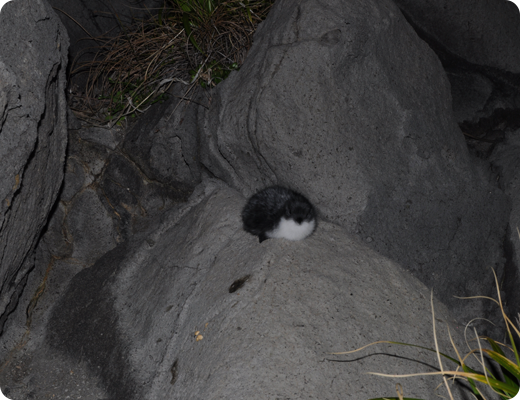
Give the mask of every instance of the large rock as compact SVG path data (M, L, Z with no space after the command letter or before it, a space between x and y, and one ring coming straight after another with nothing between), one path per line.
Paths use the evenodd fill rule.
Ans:
M50 211L54 204L63 178L64 160L67 143L66 106L65 96L68 37L64 27L46 1L17 0L6 4L0 14L0 105L0 194L0 334L8 314L13 311L33 264L31 260L31 253L46 223Z
M89 266L118 243L126 240L140 229L135 223L144 217L160 213L187 199L194 187L188 167L188 174L176 174L177 170L171 166L177 161L183 165L183 160L171 155L163 139L167 133L160 130L160 124L156 109L152 109L141 117L127 133L117 126L108 129L82 126L78 120L70 118L68 157L63 187L60 198L60 206L51 221L53 228L42 238L50 244L52 254L59 258L70 257L83 264ZM171 112L178 101L170 101L168 105ZM62 248L71 246L71 253L62 253Z
M146 18L155 13L165 3L161 0L139 0L135 1L121 0L113 0L108 3L101 0L77 1L63 0L48 0L68 31L71 42L71 60L75 62L82 61L90 61L99 49L100 42L95 39L103 36L107 37L114 36L120 32L121 26L127 26L131 24L134 18Z
M156 114L147 112L127 135L117 127L110 129L83 126L69 113L69 134L67 163L59 200L50 216L45 232L40 239L34 255L30 260L32 269L17 307L12 307L0 344L0 360L10 359L9 353L15 348L19 348L21 339L27 332L31 332L31 340L22 339L24 343L23 352L30 352L43 333L38 320L44 318L46 309L50 308L66 288L73 276L84 268L92 266L99 258L119 244L130 239L134 233L157 225L157 220L152 218L187 200L193 189L189 168L176 169L171 167L176 161L171 159L171 152L156 151L165 145L164 141L176 141L174 136L178 135L189 142L188 133L178 132L183 125L170 131L154 118ZM47 384L55 381L46 375L44 380L34 384L60 394L72 382L64 379L58 384ZM166 114L176 120L181 117L174 112L177 102L170 102ZM179 159L178 165L183 165L183 160ZM181 112L182 106L176 109Z
M393 358L380 354L388 348L377 347L368 357L341 363L328 352L354 349L374 340L389 339L433 346L428 290L394 262L399 261L448 301L453 294L487 294L493 287L487 263L501 263L498 250L506 212L503 199L472 166L461 135L450 116L449 86L434 55L416 36L392 3L331 1L327 7L314 1L301 2L280 0L259 33L247 64L215 93L208 113L199 113L199 138L194 113L172 119L178 126L139 122L124 140L115 131L83 130L73 137L62 199L37 250L34 272L25 278L28 286L9 319L11 329L2 336L0 384L12 399L69 397L90 399L225 398L362 398L394 394L394 382L363 376L363 371L416 372L424 366L409 360L435 364L432 354L399 348L394 352L406 358ZM241 229L240 214L246 195L271 182L285 183L306 193L322 213L317 232L305 242L269 241L261 244ZM198 163L200 143L205 167L240 190L243 195L215 181L201 185L185 206L177 205L200 180L204 169ZM405 394L430 398L439 380L406 381ZM452 353L445 331L439 333L441 350ZM443 305L435 303L439 320L452 320ZM450 307L464 309L470 303L451 299ZM368 247L366 243L395 259L389 260ZM452 324L457 344L461 325ZM483 316L481 312L465 313L468 318ZM197 329L204 339L196 341Z
M202 153L203 163L214 174L247 195L266 185L276 182L298 189L309 197L324 218L339 224L383 254L397 261L435 291L466 320L468 313L453 296L490 294L493 286L490 266L502 268L501 248L509 211L507 199L472 163L463 137L452 116L450 88L441 64L435 54L416 34L392 2L330 0L325 8L321 2L280 0L257 31L254 44L243 67L218 86L213 95L212 106L200 119L204 147Z
M164 102L153 106L137 120L128 131L122 144L122 150L151 180L156 181L179 188L192 189L201 181L201 167L199 157L199 142L197 122L197 106L189 101L180 100L189 95L184 85L178 84L173 86L169 93L170 97ZM206 102L200 89L190 87L191 96L202 102Z
M485 0L448 0L431 2L426 0L394 0L402 12L421 38L427 42L440 58L448 73L453 93L453 107L458 122L469 121L477 122L481 118L491 116L495 110L502 108L513 108L517 114L520 106L520 14L517 6L510 1L504 0L492 2Z
M450 80L452 97L453 97L453 110L455 119L459 123L474 120L481 116L486 107L494 89L493 83L486 77L476 72L471 72L465 71L463 72L450 72L447 75Z
M456 59L463 60L467 63L491 69L520 74L520 14L518 8L513 2L504 0L492 2L485 0L446 0L442 1L414 0L394 0L407 18L419 32L423 38L431 44L437 51L441 52L452 60Z
M30 351L14 356L2 375L2 381L13 400L24 399L28 392L37 398L67 393L71 398L150 399L252 399L297 398L355 399L395 395L395 381L364 374L370 371L392 373L431 371L425 364L436 365L435 354L406 348L377 347L350 357L331 356L330 352L351 350L377 340L395 340L433 346L429 290L396 264L379 255L337 226L323 221L313 236L304 241L268 240L262 244L241 229L240 212L246 198L221 183L208 181L198 187L186 205L163 214L160 225L141 233L108 253L94 265L79 272L56 302L57 282L48 288L53 301L42 298L38 320L33 320L33 330L45 332L45 342L40 334L33 338ZM431 399L440 379L430 377L404 381L406 394ZM444 324L452 320L442 304L435 302L440 349L453 354ZM455 341L461 347L460 326L451 325ZM464 397L454 388L456 399ZM197 330L203 337L196 340Z
M502 143L497 145L491 157L494 167L501 171L500 185L511 200L512 208L509 219L509 223L506 240L506 253L508 261L506 265L508 279L504 281L503 286L507 293L511 294L508 298L509 304L513 305L511 317L515 319L520 318L520 282L520 159L518 156L520 153L520 128L515 131L511 131L506 134L506 140Z

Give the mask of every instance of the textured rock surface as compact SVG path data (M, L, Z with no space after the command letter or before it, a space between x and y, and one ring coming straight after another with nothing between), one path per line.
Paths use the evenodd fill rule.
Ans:
M71 118L70 142L64 183L59 205L51 220L52 227L45 238L54 256L59 258L68 257L87 266L91 265L101 256L129 237L140 228L136 226L137 221L147 216L162 212L176 204L187 199L193 188L189 183L178 179L173 171L166 171L163 175L156 177L153 172L139 156L146 147L142 142L149 143L156 134L157 114L147 112L136 125L137 129L140 125L148 126L151 130L139 130L137 135L132 128L125 138L120 128L105 129L93 127L82 128L78 121ZM137 138L139 145L129 147L124 145L129 138ZM167 165L173 159L168 153L158 159Z
M170 99L149 109L143 118L139 119L126 135L122 148L124 153L134 162L139 165L147 176L152 180L172 185L188 187L192 188L201 181L201 166L199 160L199 138L197 122L197 108L194 103L178 100L184 97L185 86L177 85L172 88ZM201 101L197 87L191 95Z
M48 215L55 201L63 178L64 160L67 143L65 88L66 84L65 71L67 64L68 37L65 29L46 1L19 0L5 5L0 15L0 120L0 209L0 321L0 334L8 313L12 311L27 279L27 275L33 266L31 253L47 221Z
M391 1L279 1L259 32L247 63L217 89L203 107L173 111L173 102L154 108L125 135L116 129L82 128L70 117L69 155L61 197L34 254L27 254L22 268L33 269L17 287L27 286L7 321L0 342L0 386L11 399L43 398L122 399L323 398L356 399L395 394L394 381L364 376L365 371L402 372L432 371L437 360L429 353L400 348L377 347L349 357L332 357L328 352L354 349L379 338L432 345L429 291L394 261L416 274L466 319L484 316L484 311L472 302L451 299L453 294L486 294L494 292L488 265L497 265L500 277L513 289L518 276L511 264L502 269L500 242L507 219L507 204L490 182L497 176L475 167L452 117L448 84L437 58L412 30ZM247 194L273 181L291 186L307 194L322 213L316 234L301 243L273 239L261 244L241 229L240 211ZM518 209L514 191L517 172L514 137L509 138L513 151L496 152L496 164L504 167L504 187ZM9 102L17 100L13 70L0 70L0 124L8 123ZM478 96L460 115L467 119L495 94L486 81L475 75L471 84ZM405 380L405 395L430 398L439 379ZM185 205L188 194L206 172L226 181L241 193L218 181L205 181ZM443 305L436 303L437 318L450 319ZM440 348L452 353L444 331ZM509 238L514 260L518 251L512 233ZM451 325L459 344L461 325ZM95 3L77 3L87 11ZM460 94L468 86L460 76ZM21 196L26 185L13 189ZM40 14L38 23L49 22Z
M448 73L453 92L453 105L457 122L477 120L482 117L489 117L496 109L503 108L520 109L520 15L517 7L510 1L489 2L485 0L439 1L433 2L421 0L396 0L395 2L421 38L427 42L440 58Z
M119 0L112 0L108 2L101 0L76 1L64 0L49 0L49 2L54 9L69 33L71 44L71 61L75 61L78 56L84 52L91 52L83 60L89 60L96 52L95 48L99 43L89 37L97 37L103 35L113 35L119 31L120 24L131 24L132 18L141 17L145 17L154 12L154 9L163 5L163 0L139 0L135 1Z
M200 121L204 138L203 161L208 169L246 195L274 181L298 189L314 202L324 218L339 224L369 243L375 249L398 262L439 293L452 308L459 305L453 297L489 293L493 285L489 267L501 265L500 247L504 236L509 209L505 196L472 165L464 139L452 116L449 84L439 60L407 23L393 3L374 1L329 1L325 7L320 1L299 2L280 0L257 32L255 42L240 73L232 75L215 90L212 107Z
M491 2L484 0L465 0L455 1L445 0L433 2L425 0L394 0L403 13L418 30L423 33L423 37L437 49L476 65L491 67L495 69L520 74L520 15L516 6L511 1L503 1Z
M494 89L493 84L489 79L482 75L477 73L459 72L461 73L450 73L447 75L450 81L453 104L454 117L459 124L465 121L470 121L476 119L479 115L486 107Z
M84 268L84 264L71 258L64 260L55 259L49 250L55 251L54 247L50 246L45 242L40 242L35 257L35 264L44 266L44 269L36 267L29 276L26 289L23 293L17 308L10 316L0 342L0 357L2 364L0 371L0 385L4 394L10 399L42 399L63 398L93 400L107 399L101 380L89 371L84 361L73 360L54 352L45 353L42 341L46 333L46 325L50 311L63 294L70 280Z
M494 165L500 169L501 173L501 178L500 182L502 187L511 200L511 212L509 218L509 225L507 235L507 243L506 247L508 262L507 266L509 279L504 284L504 288L509 295L507 299L510 305L515 306L510 308L512 317L516 318L520 318L520 292L518 289L520 286L520 188L520 128L515 131L508 132L505 141L497 146L491 158Z
M46 381L42 377L63 376L63 382L74 382L68 393L71 397L125 399L243 399L294 398L357 399L394 394L395 383L388 379L376 379L361 372L380 372L430 370L427 366L437 364L431 353L402 348L377 347L350 357L331 356L329 352L351 350L379 339L399 340L432 345L432 336L429 291L396 264L380 256L333 224L322 222L313 236L304 241L269 240L261 244L241 229L240 211L246 199L223 184L210 181L196 190L188 203L178 210L164 213L160 226L136 236L130 242L120 245L74 277L66 291L52 309L43 297L40 314L32 329L46 331L45 342L32 342L32 349L16 356L10 366L13 375L3 373L4 383L14 400L23 399L30 387L37 399L44 392L34 383ZM405 394L428 398L438 383L438 378L418 379L405 382ZM61 378L43 385L46 395L59 394ZM439 322L440 347L446 350L450 347L443 323ZM449 317L443 305L436 303L436 318L446 321ZM16 364L30 363L23 376L16 376ZM245 283L230 293L232 285L241 278ZM61 361L79 376L75 377L55 360ZM451 326L457 341L461 327ZM200 331L204 339L196 342L195 331Z
M105 393L104 384L113 375L93 376L87 364L63 356L52 351L44 354L41 341L46 336L46 325L50 311L63 294L72 278L86 268L92 266L99 258L122 242L130 240L135 233L158 226L161 214L178 203L187 199L192 190L189 184L178 181L176 174L168 177L167 172L157 180L151 175L154 171L131 160L141 161L139 156L148 148L146 143L152 143L157 131L147 113L136 127L143 125L151 127L149 131L140 129L139 134L128 134L139 142L127 147L128 153L122 151L124 139L119 129L81 128L73 117L69 118L70 130L69 153L63 187L59 200L50 219L48 227L31 259L34 269L28 280L17 309L13 311L6 324L7 329L0 343L0 358L3 362L4 375L0 370L0 386L8 390L12 398L26 398L33 395L37 398L60 397L66 392L71 398L104 399ZM114 325L99 326L99 332L106 339L117 331ZM77 324L67 315L60 324ZM84 282L80 284L99 288L99 282L92 281L88 283ZM103 303L104 299L92 297L88 302ZM103 311L96 309L93 318L99 319ZM171 161L169 154L161 161L166 164ZM104 366L104 368L118 368L121 364ZM119 391L121 398L128 399ZM120 371L126 371L126 364Z

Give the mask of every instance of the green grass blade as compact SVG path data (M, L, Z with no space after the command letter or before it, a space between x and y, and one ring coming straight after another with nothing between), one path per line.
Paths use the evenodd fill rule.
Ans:
M213 3L213 0L207 0L205 1L206 11L208 15L210 15L214 12L215 6Z
M163 15L163 11L161 8L158 13L158 17L157 15L158 20L158 24L161 25L162 25Z
M508 331L509 338L512 345L515 356L517 363L517 365L520 365L520 355L517 349L515 344L515 340L513 338L512 334L509 332Z
M502 350L502 349L494 340L490 338L486 338L486 339L493 349L493 351L485 349L483 350L492 357L493 354L495 361L496 361L514 375L516 379L520 380L520 363L517 362L516 364L508 358Z
M479 374L472 374L468 377L487 385L491 387L498 392L501 392L502 394L515 395L518 391L518 385L511 385L501 381L489 376L486 379L486 376Z
M368 400L400 400L399 397L384 397L380 398L376 398L370 399ZM422 399L412 398L404 397L401 399L406 400L424 400Z
M479 399L481 399L480 393L479 392L473 379L469 378L468 377L468 381L470 385L475 396ZM477 373L473 369L464 364L463 366L462 364L463 371L469 373Z
M399 400L399 397L379 397L375 399L367 399L370 400ZM414 397L403 397L403 400L424 400L422 399L417 399Z
M187 1L177 0L177 4L181 9L184 13L190 13L192 10Z
M492 347L494 351L502 355L502 356L506 356L505 355L502 350L500 346L492 339L488 337L485 337L485 338Z
M190 20L188 14L184 12L182 19L184 30L190 41L198 51L202 54L204 54L203 52L193 37L192 33Z
M494 351L486 349L482 349L486 354L494 360L502 367L514 376L518 382L520 379L520 367L504 356Z
M249 6L249 0L244 0L243 3L244 7L245 6L247 17L251 24L252 23L253 23L251 11L251 8Z

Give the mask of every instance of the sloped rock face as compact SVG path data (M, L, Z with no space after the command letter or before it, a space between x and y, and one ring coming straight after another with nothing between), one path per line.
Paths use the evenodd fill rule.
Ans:
M7 316L15 307L28 275L32 267L31 253L46 223L48 215L55 201L63 178L64 160L67 143L65 88L66 84L65 71L67 64L68 37L66 31L46 1L19 0L5 5L0 15L0 120L0 209L0 319L0 334Z
M105 384L112 390L115 383L125 383L116 393L122 399L129 399L131 393L126 358L115 357L93 376L88 364L72 359L54 350L44 354L40 351L51 311L64 294L72 278L79 273L79 287L75 293L75 304L81 303L84 295L93 297L86 302L96 302L92 317L103 322L98 327L106 350L120 343L108 338L117 338L117 326L105 323L109 315L118 317L103 308L112 303L106 298L105 273L113 274L110 268L104 269L97 275L83 279L85 269L92 266L102 256L123 242L122 246L102 258L104 263L118 262L132 246L134 234L157 227L165 211L185 202L193 190L192 182L193 176L188 168L175 168L176 155L159 157L157 149L165 150L167 144L175 140L176 133L190 142L189 132L181 133L189 123L178 123L181 117L174 110L181 112L182 106L176 108L176 102L172 102L142 117L125 136L120 129L82 128L77 121L69 115L69 132L68 155L63 185L58 202L50 218L48 228L40 240L34 256L34 268L29 277L18 306L8 318L0 345L0 386L11 399L42 398L61 398L65 392L72 397L95 400L107 398ZM59 325L63 329L78 327L80 336L90 323L89 318L77 317L84 321L77 324L73 315L67 315ZM177 130L164 127L165 121L157 122L161 115L178 122ZM77 344L83 347L90 357L100 349L87 346L82 340L90 340L83 336ZM82 292L87 285L93 289Z
M98 258L140 230L139 221L168 209L187 200L195 184L190 179L189 167L178 173L172 164L181 159L177 153L172 157L168 147L169 139L165 139L158 120L163 113L171 112L175 105L173 101L144 115L126 134L117 127L110 129L80 127L70 132L69 155L60 203L63 213L57 213L57 225L62 225L63 229L51 241L52 253L58 255L60 246L68 242L72 248L71 254L67 255L87 266L91 266Z
M164 121L138 124L124 137L94 128L71 134L70 155L61 199L35 257L40 267L31 272L26 288L0 344L0 384L13 399L41 398L124 399L320 398L355 399L394 395L395 382L368 377L362 372L416 372L424 367L413 360L436 365L432 354L403 348L396 351L402 358L388 358L384 347L341 364L329 352L350 350L382 338L432 346L429 290L394 262L398 260L445 300L466 319L485 316L481 309L472 313L466 301L452 300L452 294L487 294L493 287L488 263L500 262L499 246L508 210L503 197L473 168L460 133L450 116L449 87L436 57L414 33L392 2L279 1L259 32L247 64L215 91L208 111L173 117L173 128ZM273 239L261 244L241 229L240 214L246 195L272 182L284 183L307 194L322 213L316 233L302 243ZM405 394L430 399L439 380L406 381ZM199 155L208 171L234 186L206 180L183 206L192 188L205 174ZM435 302L436 316L444 322L451 319L444 306ZM441 351L453 353L445 332L439 332ZM460 343L461 326L452 325L456 343ZM204 337L197 341L196 330ZM373 250L389 255L393 261Z
M22 382L30 382L33 396L60 394L58 385L53 392L49 382L75 382L68 388L70 397L88 394L89 385L97 397L115 399L250 399L295 398L357 399L394 395L395 381L370 377L362 372L418 371L427 368L419 362L436 365L434 354L404 348L395 350L402 358L391 357L384 346L349 357L331 356L330 352L352 350L376 340L389 339L429 345L433 344L429 290L394 263L380 256L333 224L322 222L313 236L304 241L269 240L261 244L241 229L240 211L246 200L238 193L219 182L208 181L198 187L186 205L163 215L159 226L137 235L130 241L120 245L74 277L66 291L43 322L46 340L32 346L33 352L25 355L25 360L33 360ZM440 381L431 378L406 381L405 393L428 399ZM15 400L25 398L24 385L3 380ZM444 324L439 322L440 350L451 352ZM449 322L450 317L443 305L435 302L437 321ZM460 347L460 327L451 325L452 333ZM61 363L85 379L71 376ZM196 340L195 331L200 331L203 340ZM455 388L455 398L464 398ZM13 371L21 361L11 363Z
M520 177L520 159L518 155L520 154L520 129L506 134L506 138L504 142L496 146L491 158L494 165L501 170L501 186L509 197L511 201L512 209L509 218L509 224L507 232L506 247L507 262L506 267L509 271L508 278L504 283L504 289L508 295L508 302L515 307L511 307L511 315L515 318L520 318L520 283Z
M423 35L424 39L431 43L437 49L472 64L520 74L520 14L517 7L510 1L491 2L484 0L469 0L451 1L447 0L432 2L425 0L394 0L408 19Z
M194 187L201 182L201 166L199 160L199 139L197 121L197 107L188 101L179 101L185 94L185 87L177 85L172 88L170 99L149 109L136 123L126 135L122 147L123 152L135 163L136 163L151 180L181 187ZM198 100L204 95L195 87L191 94Z
M164 5L162 0L139 0L135 1L119 0L113 0L108 3L101 0L78 1L60 0L48 0L69 33L71 45L71 61L90 61L97 50L98 42L91 38L106 35L115 35L122 25L129 25L133 18L145 18Z
M466 121L477 123L483 119L500 117L500 113L506 112L519 115L520 111L520 14L517 6L508 0L491 2L485 0L439 1L434 2L424 1L396 0L395 2L421 38L427 42L440 58L446 70L452 88L454 113L457 120L461 124ZM482 132L477 132L466 125L461 128L471 137L475 137L493 145L501 141L504 135L504 128L507 123L503 120L497 128ZM481 149L486 143L470 143L470 147L487 156L492 152ZM518 128L512 126L508 126L514 130Z
M240 73L232 75L215 90L214 105L201 120L201 128L207 144L203 151L203 163L219 177L247 195L268 184L276 182L298 189L310 198L325 219L338 223L382 253L397 261L430 287L454 309L460 307L453 297L489 293L493 285L489 266L500 266L500 251L509 212L506 197L472 166L464 139L452 116L449 84L438 58L415 33L392 2L372 1L328 2L279 0L255 36L255 43ZM459 317L467 313L459 308Z

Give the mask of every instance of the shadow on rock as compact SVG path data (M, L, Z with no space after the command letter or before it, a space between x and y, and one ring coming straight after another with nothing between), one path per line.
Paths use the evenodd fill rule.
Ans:
M67 292L58 303L55 308L48 325L47 340L51 348L59 351L76 360L85 360L92 373L99 377L114 400L123 399L141 399L136 383L132 381L127 360L128 350L117 327L117 315L114 309L114 299L110 292L110 284L118 270L121 262L125 257L128 250L126 244L122 244L101 258L95 265L80 272L72 280Z

